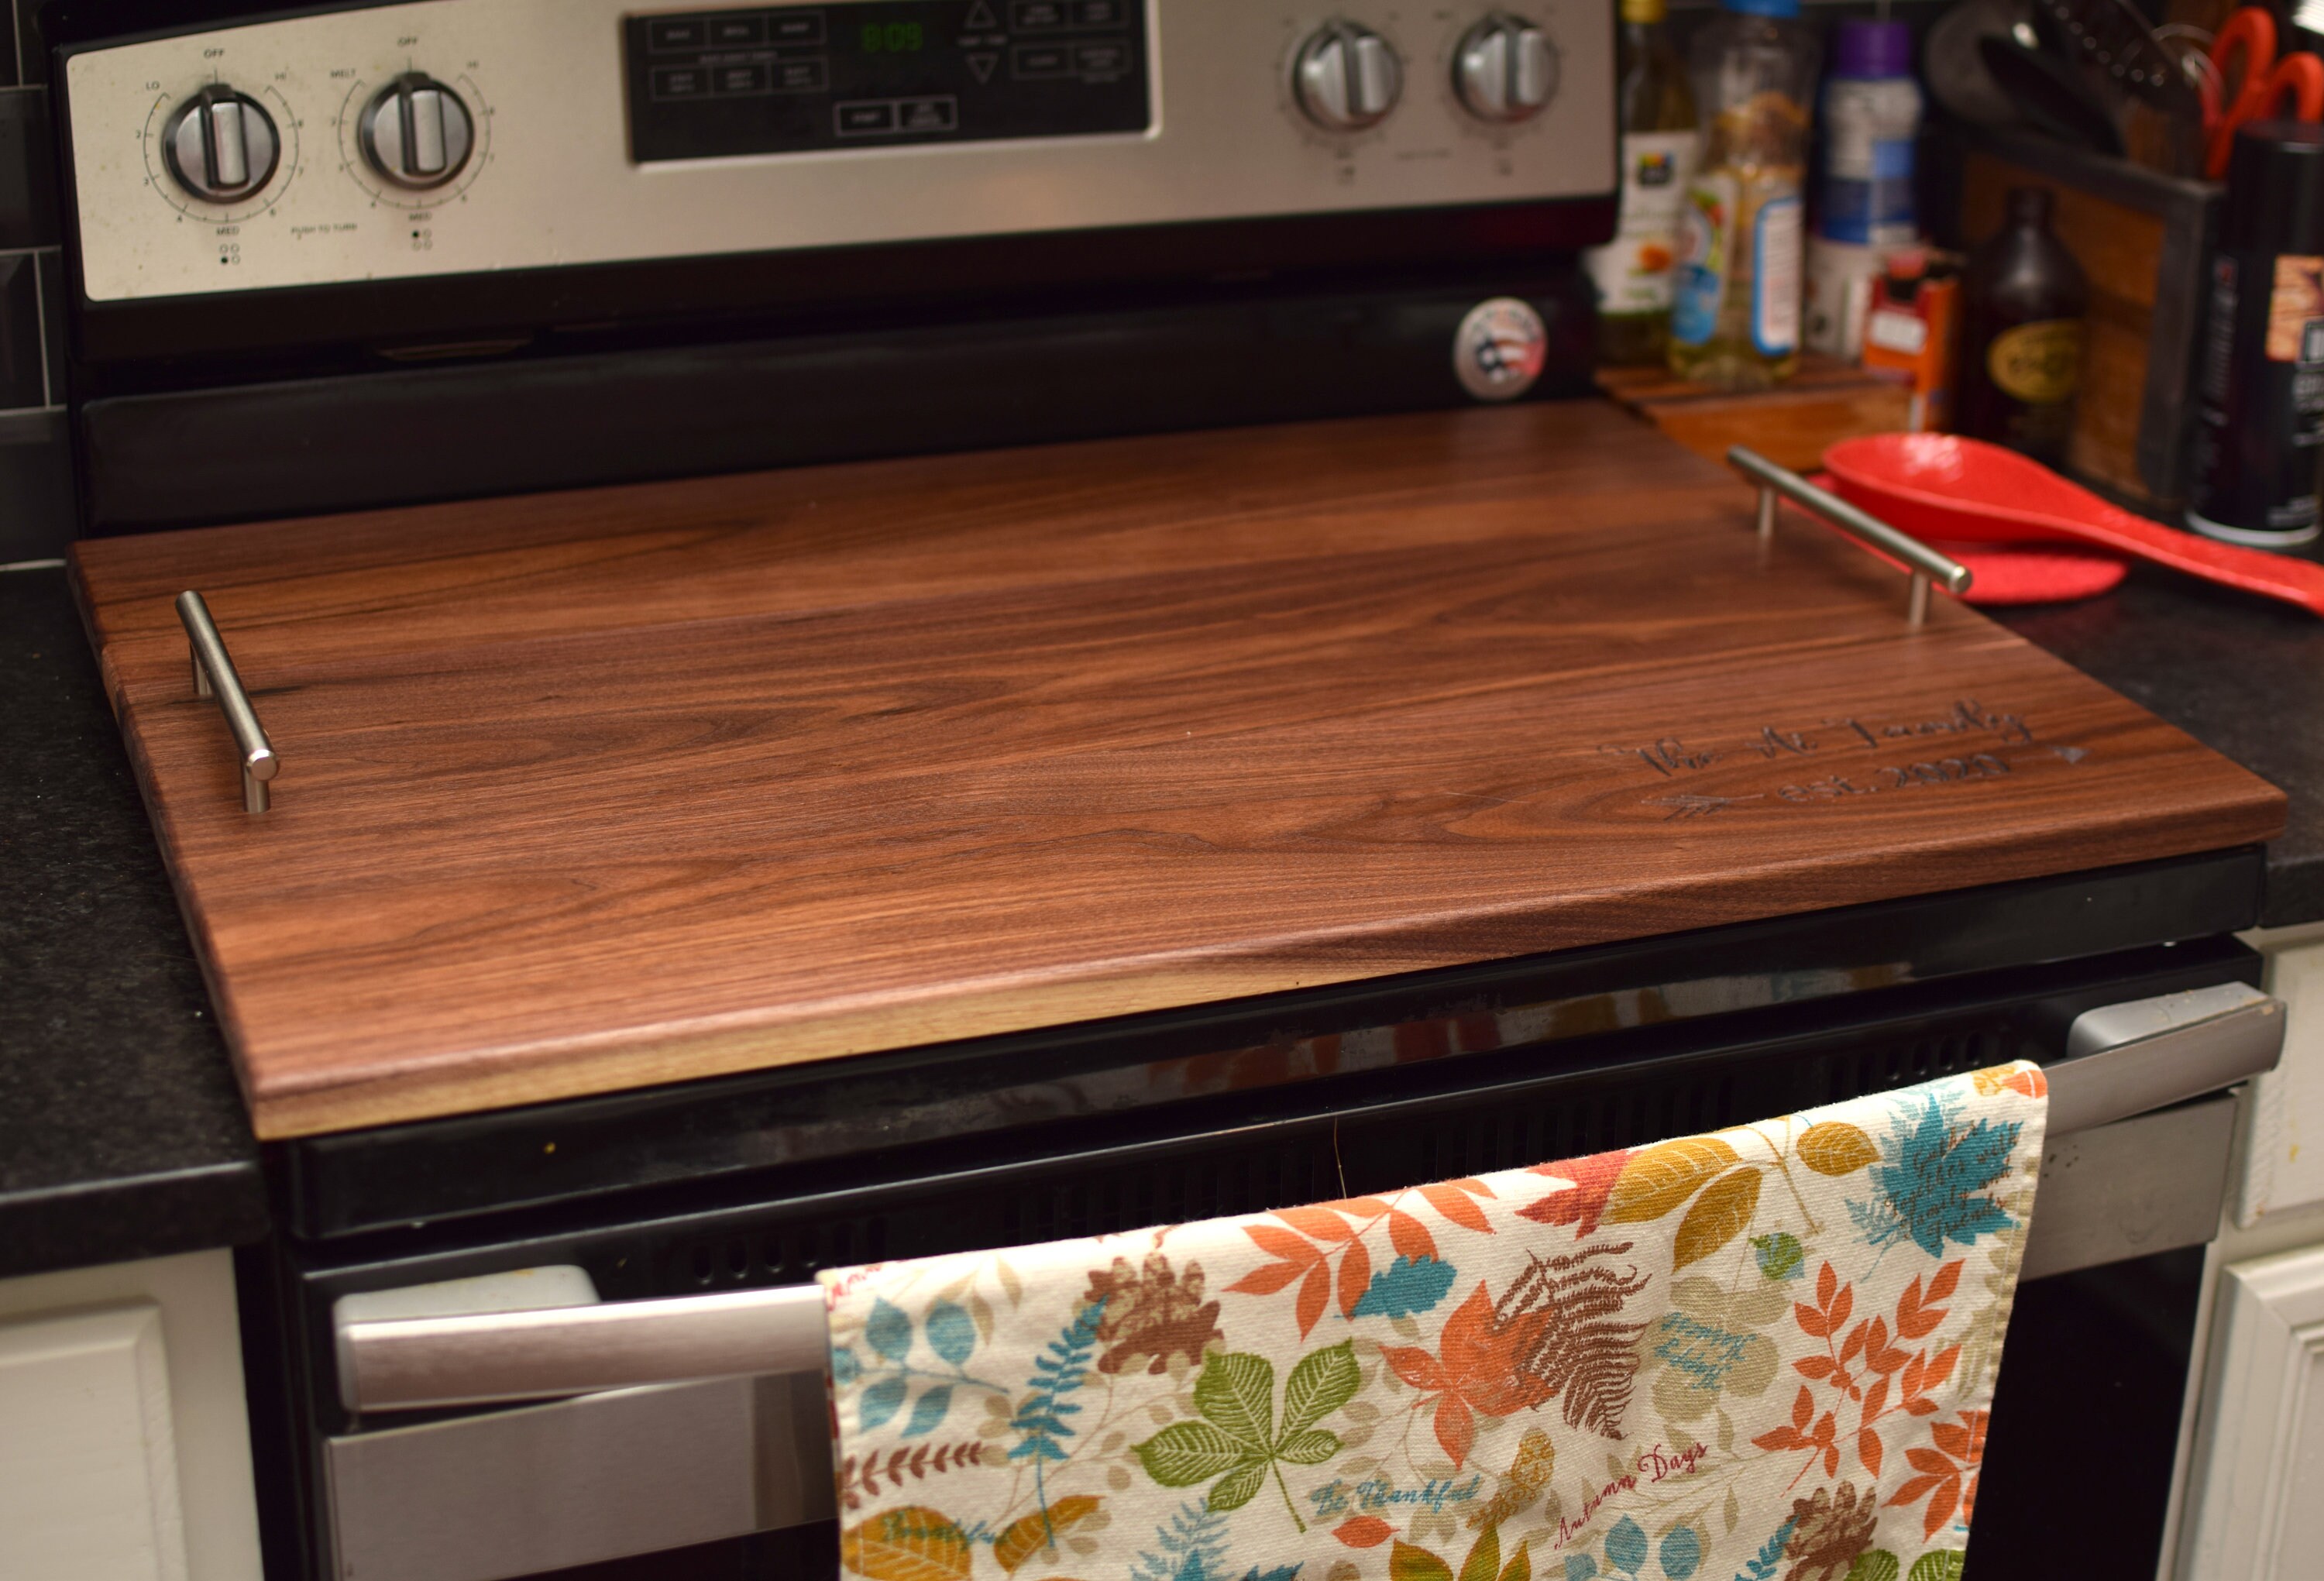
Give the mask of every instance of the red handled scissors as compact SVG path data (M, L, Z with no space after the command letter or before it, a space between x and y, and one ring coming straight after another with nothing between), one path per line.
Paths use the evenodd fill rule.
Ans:
M2324 62L2315 54L2295 51L2278 58L2276 26L2273 14L2257 5L2236 9L2208 51L2217 80L2204 82L2205 130L2209 139L2205 172L2213 181L2225 179L2236 130L2246 123L2276 115L2282 106L2292 118L2311 122L2324 120ZM2227 95L2230 62L2240 53L2240 78L2231 98Z

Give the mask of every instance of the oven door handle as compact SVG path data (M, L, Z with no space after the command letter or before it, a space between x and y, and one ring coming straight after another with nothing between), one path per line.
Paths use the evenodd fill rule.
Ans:
M828 1360L821 1286L811 1284L678 1298L380 1319L340 1319L335 1325L341 1396L346 1408L358 1413L509 1402L742 1375L822 1373ZM2284 1040L2282 1002L2243 984L2231 984L2104 1007L2083 1013L2070 1027L2065 1058L2047 1067L2051 1135L2087 1130L2212 1092L2275 1066Z
M443 1316L335 1322L341 1402L353 1412L392 1411L544 1399L610 1390L757 1374L822 1373L827 1365L825 1304L821 1285L807 1284L687 1297Z
M2076 1018L2068 1032L2066 1058L2043 1069L2049 1084L2048 1133L2052 1135L2089 1129L2201 1096L2276 1067L2286 1036L2283 1003L2246 984L2231 983L2095 1007Z

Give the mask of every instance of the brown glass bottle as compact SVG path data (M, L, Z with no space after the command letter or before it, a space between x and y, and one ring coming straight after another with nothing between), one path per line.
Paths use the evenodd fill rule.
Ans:
M2016 188L2008 192L2006 223L1970 259L1964 287L1959 431L2003 445L2053 465L2063 464L2080 382L2088 289L2083 272L2070 251L2050 230L2051 194L2043 188Z

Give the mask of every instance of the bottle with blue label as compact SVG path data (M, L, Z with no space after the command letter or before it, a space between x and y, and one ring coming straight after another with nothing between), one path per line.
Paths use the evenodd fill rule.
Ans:
M1709 125L1700 169L1688 188L1680 216L1669 359L1674 374L1725 389L1763 388L1788 377L1797 367L1803 278L1803 193L1811 115L1808 103L1819 58L1814 38L1798 21L1799 0L1722 0L1720 14L1697 31L1690 58L1698 102Z
M1826 154L1819 223L1820 233L1831 241L1881 249L1908 246L1919 238L1914 191L1914 153L1923 110L1923 96L1912 75L1910 28L1902 22L1842 21L1836 29L1831 71L1826 82L1822 114Z

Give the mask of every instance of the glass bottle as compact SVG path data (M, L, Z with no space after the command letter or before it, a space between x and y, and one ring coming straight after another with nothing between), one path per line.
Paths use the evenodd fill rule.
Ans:
M1700 170L1689 187L1682 215L1668 363L1677 375L1726 389L1763 388L1788 377L1797 367L1803 279L1803 191L1818 51L1813 38L1798 21L1798 0L1722 0L1722 11L1697 32L1690 56L1696 96L1708 126Z
M1584 255L1599 297L1599 360L1615 365L1660 364L1665 357L1672 296L1672 274L1679 213L1692 170L1700 140L1694 96L1668 31L1666 0L1621 0L1617 62L1620 172L1619 216L1615 241Z
M2010 189L2004 228L1972 253L1965 281L1959 430L1965 435L2002 444L2054 466L2064 462L2080 371L2088 290L2083 272L2070 250L2051 232L2052 195L2044 188L2023 187Z

